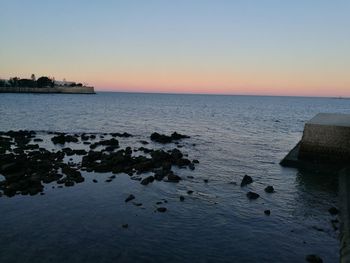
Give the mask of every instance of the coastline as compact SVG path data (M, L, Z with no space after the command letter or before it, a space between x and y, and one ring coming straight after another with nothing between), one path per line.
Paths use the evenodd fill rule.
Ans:
M81 87L72 87L57 86L53 87L40 88L24 87L0 87L0 93L54 93L73 94L96 94L94 90L94 87L89 87L85 86Z

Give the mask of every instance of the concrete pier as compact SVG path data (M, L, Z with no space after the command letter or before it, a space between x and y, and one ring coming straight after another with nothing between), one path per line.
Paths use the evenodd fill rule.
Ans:
M303 135L301 140L297 145L281 162L281 166L302 167L312 164L335 165L350 164L350 114L340 114L320 113L305 124Z
M280 163L283 166L299 168L305 168L330 169L337 172L339 176L339 197L341 226L340 227L340 263L350 263L350 114L338 114L320 113L305 124L303 135L301 140L287 155Z

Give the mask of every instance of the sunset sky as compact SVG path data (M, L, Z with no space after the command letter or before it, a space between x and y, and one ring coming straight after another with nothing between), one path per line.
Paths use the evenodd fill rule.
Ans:
M107 90L122 91L193 93L328 96L350 96L350 1L324 0L292 0L288 1L256 0L128 0L121 1L54 0L0 0L0 79L16 76L29 78L31 74L53 76L58 80L66 79L84 82L94 86L97 91Z

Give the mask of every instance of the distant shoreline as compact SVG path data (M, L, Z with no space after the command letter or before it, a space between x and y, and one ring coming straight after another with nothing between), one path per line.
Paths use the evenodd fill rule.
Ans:
M46 87L42 88L32 87L0 87L0 93L37 93L68 94L96 94L93 87L81 86L83 87L73 87L59 86L56 86L52 87Z

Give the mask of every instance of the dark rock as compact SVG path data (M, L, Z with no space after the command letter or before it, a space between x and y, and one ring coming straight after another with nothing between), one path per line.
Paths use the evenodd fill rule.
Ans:
M91 180L95 183L97 183L99 182L95 179Z
M149 143L149 142L142 140L139 142L144 145L150 144Z
M163 204L163 202L159 201L155 203L158 205Z
M264 213L266 215L270 215L271 213L271 211L269 210L265 210Z
M328 210L331 215L336 215L340 212L339 211L336 207L332 207Z
M142 203L133 202L133 205L138 206L136 207L142 206Z
M180 196L180 201L184 201L185 199L185 197L184 196Z
M135 197L135 196L131 194L125 199L125 202L128 202L136 198Z
M157 210L158 212L162 212L162 213L167 211L167 208L163 207L158 207Z
M170 182L176 182L176 183L180 181L181 179L181 177L177 175L176 175L172 172L170 172L167 176L167 181Z
M70 187L70 186L74 186L74 182L72 181L65 181L64 185L65 183L65 186Z
M248 176L249 175L245 175L242 180L241 183L241 187L243 187L247 185L252 183L253 181L252 177Z
M132 135L126 132L122 133L111 133L111 136L114 137L122 137L127 138L128 137L132 137Z
M128 228L128 224L123 224L122 227L124 228Z
M153 182L154 181L154 177L153 176L149 176L145 178L141 181L142 186L143 185L148 185L148 184Z
M207 179L202 180L205 182L203 183L208 183L210 181Z
M60 134L60 135L55 136L52 138L51 139L54 144L63 144L73 142L75 143L79 141L78 140L76 137L69 135Z
M199 164L199 161L196 159L195 158L192 162L192 163L197 164Z
M186 138L190 138L190 137L185 135L179 134L176 132L175 132L169 136L157 133L158 132L153 132L155 133L152 133L150 138L151 138L152 141L156 141L156 142L164 144L171 143L173 141L182 139Z
M310 254L312 255L307 255L305 259L306 259L307 262L312 263L323 263L323 261L318 255Z
M34 142L43 142L43 139L37 138L33 139Z
M195 167L193 163L190 163L188 166L190 170L195 170Z
M194 193L193 192L192 190L188 190L187 193L188 194L190 195Z
M250 200L254 200L260 197L260 195L256 193L249 191L251 192L249 192L246 194L247 196Z
M274 187L272 186L268 186L264 189L266 193L274 193Z

